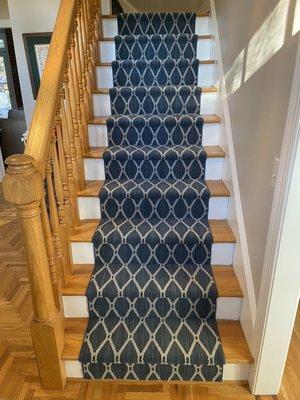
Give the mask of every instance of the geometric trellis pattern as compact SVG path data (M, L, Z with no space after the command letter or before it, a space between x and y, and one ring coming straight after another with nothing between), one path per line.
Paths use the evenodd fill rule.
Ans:
M224 356L215 318L218 293L211 265L212 235L208 220L208 211L210 194L205 181L206 153L202 145L203 119L200 115L201 101L201 88L197 87L199 63L196 59L197 39L195 33L195 14L187 13L119 14L118 19L119 36L115 37L116 61L112 63L114 87L110 89L111 115L107 121L108 147L103 156L105 167L106 180L100 192L101 222L93 237L95 267L86 292L89 309L89 322L79 357L86 378L152 380L170 380L221 381L223 372Z
M177 86L182 85L197 85L199 61L181 58L177 60L169 59L162 61L156 59L148 61L144 60L132 61L127 60L121 61L112 61L112 68L114 80L114 86L160 86L173 85Z
M177 13L165 12L163 13L142 13L120 14L118 18L118 31L120 35L138 35L143 34L148 35L157 34L161 35L168 34L181 34L179 33L191 34L195 32L195 25L196 13L187 13L181 12Z
M116 55L116 60L151 60L155 59L162 60L170 59L177 60L181 58L190 59L195 59L197 46L198 36L194 34L184 34L174 35L170 34L164 35L159 35L156 34L152 35L139 35L135 36L133 35L115 36Z

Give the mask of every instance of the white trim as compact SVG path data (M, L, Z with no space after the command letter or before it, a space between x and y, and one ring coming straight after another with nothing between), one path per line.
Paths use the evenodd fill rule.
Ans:
M283 267L280 257L288 245L285 241L285 231L289 210L287 206L288 202L299 188L295 185L291 186L292 173L296 171L299 162L300 132L300 42L298 48L288 113L281 152L269 227L258 307L258 313L253 338L253 345L256 357L256 361L250 375L250 385L253 392L259 394L273 395L278 392L284 367L299 298L299 269L297 263L299 257L292 253L291 257L295 256L289 264L286 260ZM298 251L297 246L298 235L293 228L294 252ZM292 216L295 226L299 218L299 212ZM297 167L294 166L297 153ZM294 192L289 196L290 188ZM274 344L277 349L274 351ZM299 169L297 179L299 179ZM280 331L280 335L275 334Z
M244 300L240 318L242 327L249 345L250 345L256 316L256 302L249 256L246 234L240 195L237 171L233 141L229 109L228 104L220 43L214 0L210 0L213 27L215 38L215 47L216 57L218 61L220 84L219 90L220 94L222 111L222 125L225 132L224 139L225 142L224 146L228 157L225 163L223 180L225 180L233 196L231 199L230 212L228 219L237 239L237 243L233 265L243 291L244 296Z

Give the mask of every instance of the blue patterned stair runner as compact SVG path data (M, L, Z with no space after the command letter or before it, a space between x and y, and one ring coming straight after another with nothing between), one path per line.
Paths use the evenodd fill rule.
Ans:
M86 294L89 306L89 322L79 358L86 378L105 378L147 380L184 380L217 381L222 380L224 357L215 317L218 294L210 262L213 239L208 221L208 207L210 194L205 181L206 153L202 146L203 119L200 115L201 89L197 87L198 67L199 63L196 59L197 36L195 32L195 14L189 13L119 14L118 19L118 35L115 39L117 59L112 64L114 86L110 91L112 116L107 120L108 148L103 155L105 166L106 180L100 192L101 222L94 235L95 266Z

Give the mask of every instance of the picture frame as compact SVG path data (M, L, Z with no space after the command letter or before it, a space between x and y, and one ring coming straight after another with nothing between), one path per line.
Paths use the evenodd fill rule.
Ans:
M26 57L27 64L30 78L32 89L34 99L38 98L37 97L41 79L47 57L48 52L51 40L52 32L40 32L38 33L23 33L23 39Z

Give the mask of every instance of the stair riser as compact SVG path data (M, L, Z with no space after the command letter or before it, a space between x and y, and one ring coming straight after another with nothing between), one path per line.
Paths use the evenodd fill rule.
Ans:
M112 13L112 11L111 0L101 0L100 5L101 3L101 15L111 15Z
M198 86L213 86L215 83L215 64L200 64L198 68ZM97 84L97 88L100 89L105 88L109 88L113 87L112 68L111 66L98 66L96 70Z
M223 381L230 381L235 380L240 381L244 381L248 380L250 369L250 364L231 364L225 363L223 371ZM71 378L83 378L82 370L82 366L80 362L71 360L65 360L66 373L67 377Z
M212 53L213 39L209 38L200 38L199 40L198 38L197 49L197 53L196 58L202 61L203 60L212 60ZM101 41L100 40L99 45L100 62L111 62L115 60L116 59L115 44L113 41Z
M102 20L102 33L104 38L112 38L118 35L117 19L115 18L106 18ZM197 17L196 20L195 33L198 35L208 35L212 34L212 22L211 17Z
M71 248L73 260L73 264L94 264L95 261L94 256L94 248L92 242L71 242ZM233 260L234 248L235 245L231 243L214 243L212 246L211 265L231 265Z
M101 219L101 214L99 204L99 197L79 197L78 200L79 211L80 219L84 220L85 219ZM227 215L228 197L211 197L209 201L209 208L208 219L226 219Z
M63 296L63 300L65 317L69 318L84 317L89 317L88 308L88 302L86 296ZM219 319L238 320L242 299L233 297L229 298L219 297L217 300L217 307L216 318Z
M92 97L94 114L96 116L111 116L111 103L109 94L94 93ZM217 96L217 92L204 92L201 96L201 115L210 114L215 114L215 107Z
M105 180L104 162L103 159L98 158L84 158L84 162L85 178L87 180ZM205 180L218 180L222 179L222 175L224 158L219 158L207 158L206 163Z
M95 147L105 147L108 145L107 138L107 129L106 125L100 125L92 124L88 126L89 132L89 142L90 146ZM220 124L216 123L208 123L203 125L203 135L202 144L205 146L213 146L218 145L219 141Z

